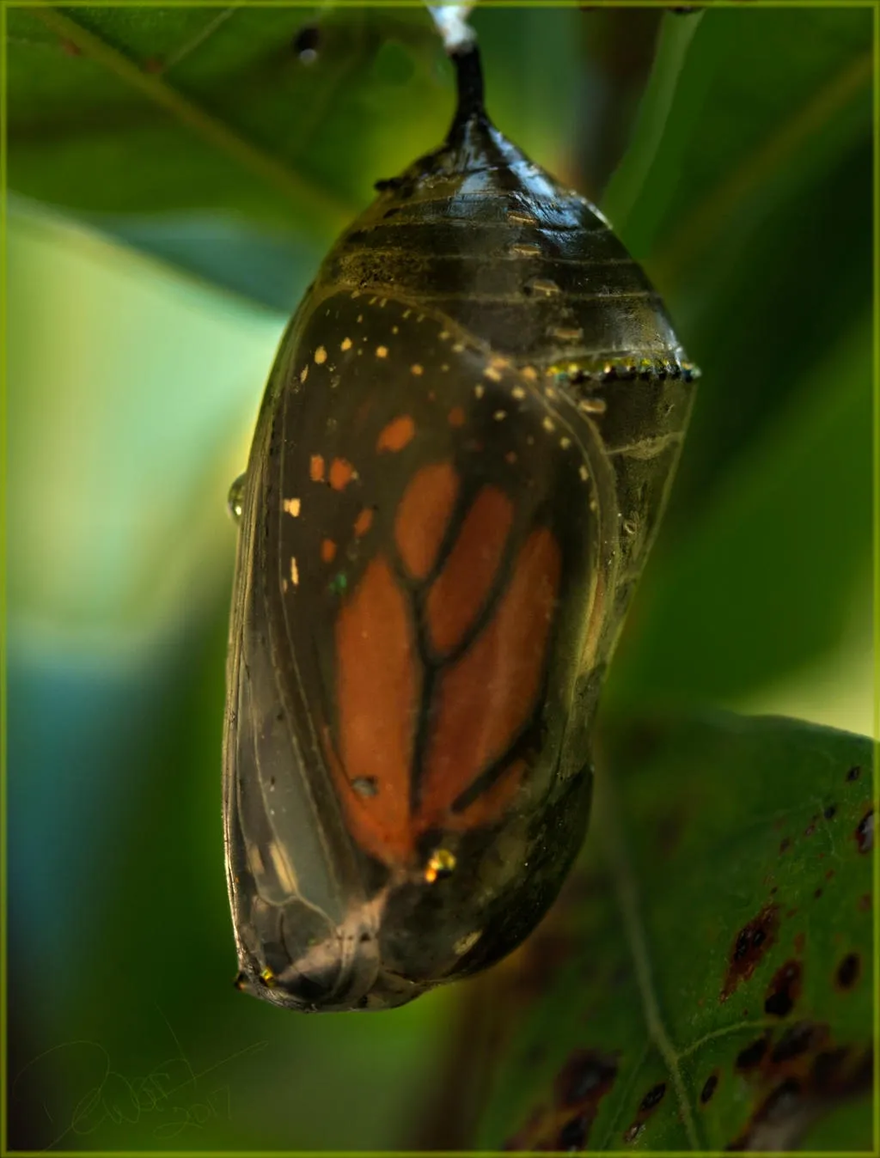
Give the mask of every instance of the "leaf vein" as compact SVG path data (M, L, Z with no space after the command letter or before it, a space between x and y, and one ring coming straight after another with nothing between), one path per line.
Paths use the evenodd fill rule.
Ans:
M694 1150L703 1149L698 1133L696 1120L679 1065L680 1055L672 1043L663 1021L656 992L644 925L641 917L637 881L620 825L618 800L606 774L597 795L597 813L601 808L602 822L597 826L603 835L604 850L613 880L626 938L635 969L636 980L642 1002L642 1009L649 1038L657 1049L668 1070L681 1110L683 1123L690 1147Z
M193 131L209 144L274 187L300 208L305 206L339 229L348 223L357 209L343 203L326 190L306 180L275 158L169 86L159 75L145 73L134 62L68 16L52 8L34 8L33 15L62 37L68 40L124 82L170 113L180 123Z
M162 71L167 72L178 65L206 42L235 12L240 10L241 4L224 9L210 20L194 35L175 50L168 54L165 60Z

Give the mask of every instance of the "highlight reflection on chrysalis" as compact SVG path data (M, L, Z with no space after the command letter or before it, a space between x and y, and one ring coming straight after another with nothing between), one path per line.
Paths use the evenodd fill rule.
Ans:
M459 101L446 143L379 187L379 196L333 247L284 336L266 392L244 481L229 496L241 524L230 636L224 766L224 810L228 881L243 988L276 1004L299 1010L381 1009L401 1004L440 983L484 969L527 937L555 897L586 832L591 793L590 732L603 675L661 513L688 417L694 376L656 293L595 208L525 158L491 123L484 108L478 51L463 43L454 54Z

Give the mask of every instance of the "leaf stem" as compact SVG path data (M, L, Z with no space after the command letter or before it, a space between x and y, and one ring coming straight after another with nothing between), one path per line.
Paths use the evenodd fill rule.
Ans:
M624 232L627 220L642 193L644 185L661 145L680 76L692 40L703 17L703 12L689 14L685 21L671 13L665 13L660 30L654 65L641 103L640 116L632 145L611 178L602 199L602 210L620 233Z

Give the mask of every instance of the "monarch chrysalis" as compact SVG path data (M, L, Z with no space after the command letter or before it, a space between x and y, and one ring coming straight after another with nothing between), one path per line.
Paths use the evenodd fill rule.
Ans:
M277 1004L301 1010L376 1009L399 1005L442 982L485 968L520 944L553 901L585 834L591 794L590 730L604 670L659 518L686 426L694 376L655 291L592 204L553 180L497 131L484 112L479 53L465 45L457 53L458 106L445 144L377 187L380 195L333 247L283 337L261 409L246 475L233 500L241 519L229 647L224 782L227 873L243 988Z

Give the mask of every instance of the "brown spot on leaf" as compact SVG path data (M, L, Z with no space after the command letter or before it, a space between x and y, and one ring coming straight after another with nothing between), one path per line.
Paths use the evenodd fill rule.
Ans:
M846 780L851 782L857 780L861 773L861 766L853 766L847 771Z
M569 1152L584 1150L591 1121L587 1114L579 1114L572 1118L564 1124L558 1135L554 1149Z
M815 833L815 825L810 823L804 831L804 836L809 837Z
M848 1051L845 1046L832 1050L825 1050L818 1053L813 1060L811 1071L811 1076L813 1080L820 1089L826 1089L832 1084L846 1058Z
M779 850L780 854L786 852L791 845L791 841L789 837L784 837L780 843Z
M859 823L855 831L855 837L859 853L869 853L873 847L874 839L874 810L872 806Z
M624 1133L623 1140L629 1143L639 1137L645 1128L646 1122L664 1097L666 1090L666 1082L659 1082L650 1088L643 1096L633 1121Z
M794 938L794 945L795 951L799 954L803 953L805 945L805 934L803 931L796 934Z
M809 1051L813 1050L827 1038L828 1032L828 1026L805 1021L799 1021L788 1027L774 1048L770 1056L770 1060L774 1065L796 1058Z
M616 1058L612 1055L602 1054L592 1050L576 1050L571 1054L557 1077L555 1085L557 1101L566 1106L577 1105L586 1099L599 1098L608 1092L616 1076L618 1067Z
M760 1064L767 1050L769 1037L765 1034L744 1048L737 1056L735 1064L737 1070L744 1071L752 1069Z
M639 1113L647 1113L654 1109L664 1097L666 1089L666 1082L661 1082L652 1087L644 1096L639 1106Z
M870 893L865 893L859 897L857 904L859 911L869 912L872 911L872 897Z
M854 1051L848 1047L835 1047L829 1041L829 1026L801 1020L788 1027L770 1053L765 1053L759 1066L751 1067L744 1079L754 1088L753 1104L757 1107L740 1133L728 1146L727 1150L759 1150L788 1151L796 1148L809 1126L827 1109L846 1098L867 1092L872 1087L872 1049Z
M861 969L860 957L855 953L849 953L843 958L838 967L836 974L836 979L838 987L844 990L850 990L858 979Z
M571 1151L585 1149L601 1100L610 1090L617 1075L618 1065L616 1056L582 1048L570 1054L554 1083L554 1099L551 1105L542 1107L535 1111L518 1133L506 1141L504 1148L508 1150L556 1150Z
M787 1078L773 1090L761 1109L762 1116L766 1119L771 1119L776 1116L782 1111L788 1111L800 1096L802 1091L802 1083L795 1078Z
M814 892L814 898L817 899L821 897L823 892L822 888L818 887Z
M797 960L789 960L777 971L768 987L765 999L764 1009L767 1014L780 1017L787 1016L800 996L802 988L802 967Z
M774 943L779 925L779 905L769 904L762 909L755 918L747 923L737 934L731 948L728 971L720 997L720 1001L725 1001L733 992L739 983L750 978L769 947Z
M836 805L832 804L825 808L823 815L826 820L830 820L836 815L837 809Z
M707 1078L700 1093L700 1102L704 1105L710 1101L717 1087L719 1079L718 1070L711 1073Z

